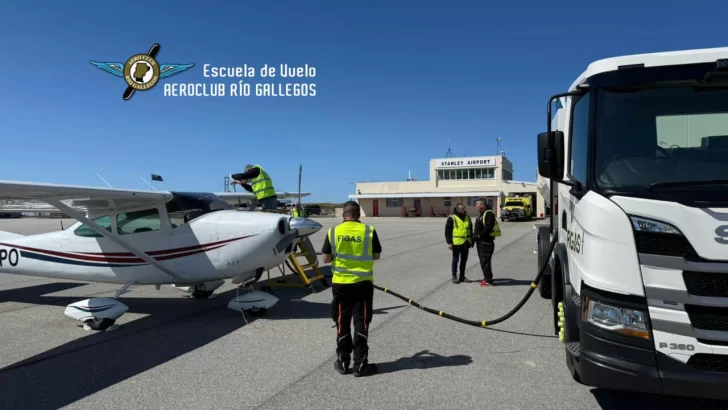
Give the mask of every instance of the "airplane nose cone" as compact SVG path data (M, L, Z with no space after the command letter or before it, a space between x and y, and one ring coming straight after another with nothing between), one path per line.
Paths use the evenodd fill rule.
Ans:
M321 224L311 219L305 218L292 217L290 223L290 227L292 230L295 229L298 231L298 237L304 237L312 234L318 232L322 228Z

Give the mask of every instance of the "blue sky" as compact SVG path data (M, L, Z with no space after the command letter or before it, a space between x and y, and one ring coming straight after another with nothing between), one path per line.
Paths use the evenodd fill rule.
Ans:
M449 139L455 156L495 155L497 137L502 137L507 156L514 162L514 180L536 180L534 137L546 128L545 107L549 95L564 91L591 60L618 55L669 50L728 46L724 20L728 7L725 1L702 1L700 7L677 1L601 1L587 9L584 1L539 2L433 1L219 1L208 7L192 1L139 2L139 8L106 2L33 2L12 0L0 5L3 88L0 133L2 144L0 179L103 186L97 172L115 187L149 189L140 178L157 172L166 179L157 189L221 191L224 176L241 171L246 163L261 163L272 176L277 190L297 190L299 164L303 164L303 190L313 192L312 201L345 201L356 180L403 180L411 169L413 178L428 179L428 159L445 156ZM315 65L317 96L312 98L236 97L163 97L163 83L232 82L202 77L204 63L226 66ZM161 44L159 63L195 63L193 68L123 102L124 81L92 66L88 60L125 62L132 54L145 53L154 42ZM272 81L256 77L251 82Z

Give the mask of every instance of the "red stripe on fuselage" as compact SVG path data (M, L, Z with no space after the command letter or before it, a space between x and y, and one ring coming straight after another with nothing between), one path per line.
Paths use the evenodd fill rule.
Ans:
M186 251L196 250L202 247L211 246L229 243L238 240L244 239L256 235L250 235L237 238L235 238L204 244L164 250L160 250L148 252L146 253L151 256L162 255L179 252ZM119 256L120 257L128 256L129 257L134 257L135 255L129 252L109 253L77 252L73 252L77 254L90 255Z

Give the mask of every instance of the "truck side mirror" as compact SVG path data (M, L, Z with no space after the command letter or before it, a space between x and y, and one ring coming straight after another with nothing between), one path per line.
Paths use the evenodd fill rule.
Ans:
M538 134L537 146L538 152L538 164L539 174L543 177L559 181L563 179L563 174L564 166L563 161L564 157L563 153L564 149L564 134L560 131L552 131Z

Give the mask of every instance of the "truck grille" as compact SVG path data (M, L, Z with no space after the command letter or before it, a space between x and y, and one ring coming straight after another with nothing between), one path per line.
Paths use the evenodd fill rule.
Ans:
M689 365L699 370L715 372L728 372L728 356L724 355L720 355L699 353L694 355L689 359L688 364Z
M647 232L635 232L635 236L636 246L638 253L668 256L675 256L689 258L698 258L697 254L689 242L685 237L677 235L657 233Z
M694 328L699 329L715 331L728 331L728 308L722 307L715 307L692 305L685 304L685 309L688 314L691 323Z
M692 295L698 296L715 297L728 297L728 273L712 273L689 271L684 271L683 276L688 292Z

